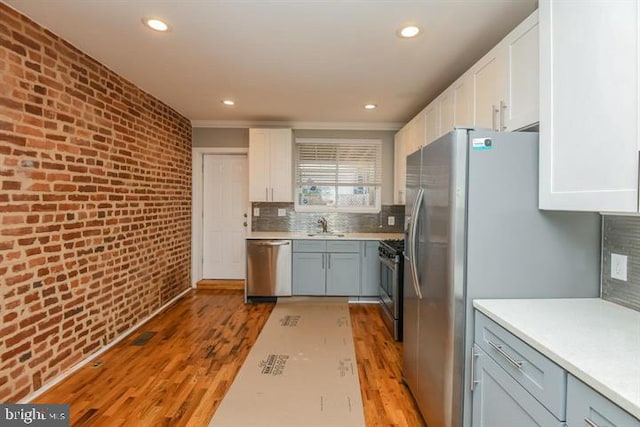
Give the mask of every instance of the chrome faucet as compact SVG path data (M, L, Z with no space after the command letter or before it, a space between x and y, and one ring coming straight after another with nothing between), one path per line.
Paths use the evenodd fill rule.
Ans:
M326 218L323 217L316 222L320 225L321 225L323 234L324 233L327 233L327 229L328 225Z

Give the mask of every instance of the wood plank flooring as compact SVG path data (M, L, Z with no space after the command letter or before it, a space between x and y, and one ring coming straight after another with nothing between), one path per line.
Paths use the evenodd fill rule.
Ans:
M110 350L38 398L39 403L66 403L71 405L71 426L206 426L225 394L274 306L269 303L243 304L243 292L235 290L199 290L192 292ZM358 365L367 426L424 426L413 400L401 379L401 345L393 341L385 329L375 304L350 305ZM143 344L137 340L144 335L149 339Z

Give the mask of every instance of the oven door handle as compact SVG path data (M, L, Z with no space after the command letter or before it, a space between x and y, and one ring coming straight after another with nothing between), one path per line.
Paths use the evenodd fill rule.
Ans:
M414 290L419 299L422 299L421 287L419 281L417 270L416 247L416 234L418 222L418 214L423 201L424 189L420 188L416 197L414 204L414 208L411 219L409 239L410 269L412 274Z

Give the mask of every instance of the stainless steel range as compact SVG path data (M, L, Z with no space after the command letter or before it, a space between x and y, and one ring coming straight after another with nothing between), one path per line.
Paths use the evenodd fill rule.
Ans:
M385 240L380 242L378 250L380 262L380 282L379 289L381 313L385 323L396 341L402 341L402 329L403 277L403 260L404 240Z

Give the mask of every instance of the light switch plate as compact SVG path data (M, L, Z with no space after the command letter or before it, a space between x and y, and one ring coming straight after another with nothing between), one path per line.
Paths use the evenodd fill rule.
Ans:
M611 273L610 271L611 278L624 281L627 281L627 256L614 253L611 253Z
M282 208L278 208L278 215L279 217L283 217L286 216L286 209Z
M395 224L395 217L393 216L389 216L387 219L388 225L390 226L394 226Z
M253 210L253 216L255 217L259 217L260 215L260 209L258 207L254 207Z

